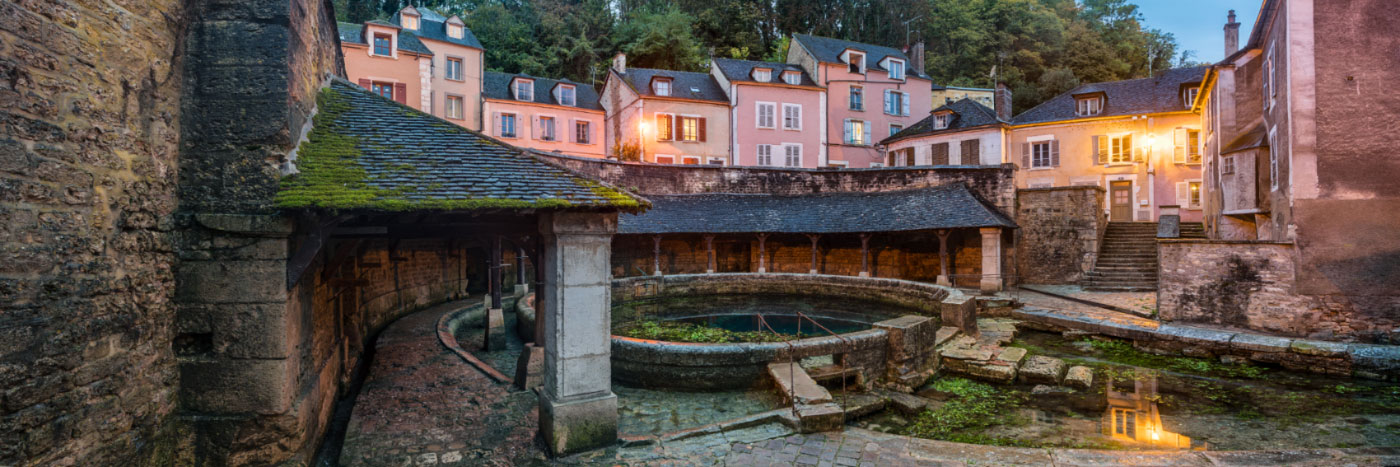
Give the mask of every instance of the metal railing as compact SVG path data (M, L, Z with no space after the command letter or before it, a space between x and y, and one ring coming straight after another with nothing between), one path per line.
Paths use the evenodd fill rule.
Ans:
M847 358L853 347L849 339L832 331L800 311L794 311L796 318L796 330L795 339L802 339L802 320L811 321L813 327L835 337L841 341L842 352L838 354L833 353L833 366L837 366L839 354L839 368L838 376L841 381L842 388L841 393L842 424L844 425L846 420L846 412L849 408L847 395L848 391L847 386L848 373ZM788 347L788 360L790 385L789 386L789 400L792 404L792 409L794 416L798 416L797 402L795 396L796 383L795 378L795 369L797 365L796 350L792 343L793 338L782 341ZM760 325L760 329L766 329L776 335L783 335L772 327L762 313L757 313L756 318Z

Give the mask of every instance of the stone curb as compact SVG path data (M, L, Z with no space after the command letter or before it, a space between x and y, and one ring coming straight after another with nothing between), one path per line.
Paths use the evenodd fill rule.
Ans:
M465 323L473 319L481 320L485 311L483 303L478 303L459 310L443 314L439 319L437 326L437 332L439 340L445 347L455 353L465 361L498 383L510 384L512 379L479 359L461 347L455 338L455 331Z
M1028 285L1021 285L1021 289L1048 296L1087 305L1136 316L1142 318L1148 318L1151 316L1144 313L1113 305L1056 293L1038 289Z

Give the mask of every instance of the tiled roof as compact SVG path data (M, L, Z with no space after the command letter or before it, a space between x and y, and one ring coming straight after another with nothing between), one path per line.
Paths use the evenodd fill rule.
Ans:
M728 102L727 96L711 76L706 73L677 71L628 67L625 73L619 73L623 78L636 92L645 97L661 97L655 95L651 87L651 81L653 77L668 77L673 80L671 97Z
M399 34L397 34L398 42L397 46L399 50L409 51L428 55L432 55L432 51L425 46L414 33L404 30L400 30ZM346 42L369 45L363 37L364 26L359 24L338 22L337 25L342 44ZM377 20L368 22L370 23L396 27L396 25L392 25Z
M803 34L794 34L793 38L816 57L818 61L826 63L844 63L841 59L841 54L847 49L853 49L865 52L866 70L888 71L878 65L884 57L895 57L905 61L908 75L928 79L930 78L920 70L916 70L910 65L910 60L904 52L894 48L839 39Z
M575 93L576 107L583 109L602 110L596 90L590 85L570 81L536 77L523 74L515 74L487 71L484 78L483 95L487 98L507 100L515 100L510 88L513 78L520 77L534 80L534 102L558 105L563 105L556 100L553 94L553 90L556 85L562 83L574 85L576 89Z
M952 228L995 227L1015 228L1015 223L972 193L962 182L928 188L889 192L855 192L802 195L728 194L673 195L651 196L652 208L643 214L619 216L619 234L698 233L837 233L892 232Z
M903 139L933 134L938 134L955 132L970 128L1001 123L996 117L994 110L971 99L966 98L935 108L932 113L937 113L944 110L953 112L947 128L938 130L933 130L933 115L927 117L880 142L880 144L887 144Z
M1103 109L1097 117L1134 115L1189 110L1190 106L1182 101L1181 91L1184 84L1200 82L1209 66L1201 66L1168 70L1158 73L1155 77L1109 82L1085 84L1068 91L1014 117L1012 124L1026 124L1079 119L1076 114L1075 95L1102 92L1106 98Z
M1227 154L1241 151L1269 146L1266 129L1262 121L1236 137L1228 143L1222 146L1224 148L1219 151L1220 154Z
M451 43L481 49L485 49L469 28L463 25L463 38L453 38L447 35L446 23L448 19L435 11L424 7L414 7L420 14L420 28L412 32L424 38L438 41ZM401 25L400 14L396 12L392 19L392 24Z
M732 82L760 82L753 78L752 71L756 68L767 68L773 70L767 83L788 84L781 78L784 71L795 71L801 74L799 85L814 87L818 86L799 65L771 62L716 58L714 61L725 78Z
M563 209L598 209L636 211L646 207L646 200L549 164L514 147L379 96L343 80L335 79L319 93L316 120L307 140L298 146L294 162L298 172L283 179L276 205L287 208L361 209L394 211L417 210L523 209L540 208Z

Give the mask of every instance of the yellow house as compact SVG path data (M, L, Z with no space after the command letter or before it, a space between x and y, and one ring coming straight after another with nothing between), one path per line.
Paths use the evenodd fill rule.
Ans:
M1200 222L1202 218L1200 114L1192 110L1192 104L1207 67L1193 67L1162 71L1156 77L1082 85L1012 118L1007 147L1012 161L1019 165L1015 178L1018 188L1035 188L1082 185L1101 186L1108 192L1105 210L1111 221L1156 221L1163 206L1180 206L1181 222Z
M995 89L991 88L982 88L951 86L945 86L934 84L932 87L932 107L937 108L941 106L954 103L964 99L969 99L989 108L994 108Z

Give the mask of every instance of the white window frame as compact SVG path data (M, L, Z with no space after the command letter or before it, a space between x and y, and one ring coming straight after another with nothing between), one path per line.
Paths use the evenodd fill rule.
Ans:
M858 111L865 111L864 87L859 85L852 85L848 92L848 106L849 110Z
M538 139L542 141L555 142L559 142L557 125L558 119L555 115L538 115L541 133ZM548 119L549 125L545 125L546 119Z
M576 106L576 88L572 85L560 85L559 90L559 100L561 105L568 106Z
M512 92L516 100L529 102L533 102L534 81L530 79L523 79L517 78L512 85ZM524 95L522 97L522 91L524 91Z
M449 80L462 81L463 79L463 69L465 61L462 57L449 56L445 58L444 78ZM455 61L456 65L456 73L454 75L452 66Z
M417 15L405 14L401 16L401 24L404 29L413 30L418 30L421 26L421 18Z
M1037 141L1028 141L1030 148L1031 170L1042 169L1049 169L1053 168L1053 149L1052 151L1053 140L1048 139Z
M447 26L447 34L451 37L455 39L462 39L464 35L465 25L453 24L449 23Z
M784 115L783 124L783 129L787 130L802 131L802 106L799 104L794 104L784 103L782 106ZM789 111L792 110L793 115L789 119Z
M1277 91L1275 87L1276 64L1275 48L1273 43L1271 43L1265 55L1264 61L1261 68L1263 74L1262 81L1262 90L1265 95L1263 96L1266 110L1272 109L1276 103Z
M673 93L673 82L669 79L658 79L653 81L652 86L653 93L658 96L663 96L670 97Z
M654 157L655 163L660 164L669 164L674 165L677 158L673 155L667 154L655 154ZM666 160L663 162L663 158Z
M712 156L707 158L707 165L722 166L726 165L726 160L722 157L718 157Z
M1183 94L1183 102L1184 106L1188 108L1192 107L1197 96L1199 91L1199 87L1193 87L1185 90Z
M755 103L755 128L762 129L776 129L776 116L777 102L772 102L759 101ZM765 118L765 108L768 111L766 120Z
M498 137L515 139L519 137L518 125L519 123L519 118L518 114L511 112L503 112L499 114L501 119L500 127L498 130ZM505 122L508 115L510 118L510 134L506 133L507 126Z
M849 125L851 129L850 136L844 143L851 145L867 146L871 144L864 139L865 127L869 125L869 122L861 119L846 119L844 123L845 125Z
M783 167L800 168L803 162L802 145L795 143L782 143L783 153ZM794 162L794 157L796 158Z
M464 96L456 95L446 95L445 97L444 114L445 118L458 119L464 119L464 110L465 100ZM454 114L452 102L455 100L458 103Z
M772 74L773 69L761 68L755 68L753 71L753 80L760 82L771 82Z
M905 106L904 102L908 99L908 93L900 91L887 89L883 91L885 96L884 114L894 116L907 116L909 111Z
M941 114L935 114L933 122L935 130L939 130L948 129L949 119L950 114L943 113Z
M1279 185L1279 159L1276 147L1276 128L1271 128L1268 133L1269 149L1269 157L1271 192L1278 191Z
M891 79L904 81L906 73L906 64L903 60L891 59L888 62L890 67L888 76Z
M698 143L700 140L699 136L700 134L699 122L701 117L697 115L681 115L676 118L680 118L680 131L675 140L679 142L693 142ZM695 125L694 139L685 139L687 121L693 121Z
M782 78L785 83L792 85L801 85L801 73L793 71L786 71L782 73Z
M1235 174L1236 167L1235 166L1235 159L1233 155L1222 155L1220 158L1220 171L1221 175L1231 175Z
M1191 179L1186 181L1187 185L1188 201L1186 209L1195 210L1201 210L1204 202L1204 185L1202 179ZM1190 189L1194 183L1196 188L1194 192ZM1196 199L1190 199L1194 195Z
M1102 111L1102 106L1101 97L1097 96L1093 97L1076 99L1076 116L1094 116L1099 115Z
M854 71L854 73L862 74L862 75L866 73L866 53L855 51L847 51L846 54L847 70L849 73L852 65L856 67L858 71ZM859 57L859 61L857 61L857 57Z
M1106 139L1105 143L1108 145L1107 154L1107 160L1100 162L1108 165L1129 165L1134 163L1133 151L1135 147L1136 143L1132 133L1121 133L1114 135L1106 135ZM1122 141L1124 137L1129 137L1129 146L1124 154Z
M756 157L755 164L759 166L775 166L772 153L773 149L773 145L769 144L758 144L756 148Z
M575 142L579 144L594 144L591 132L591 121L585 120L574 120L574 132ZM580 134L584 135L584 138L579 138ZM583 130L582 134L579 130Z

